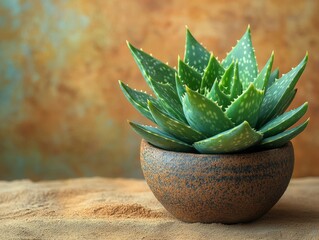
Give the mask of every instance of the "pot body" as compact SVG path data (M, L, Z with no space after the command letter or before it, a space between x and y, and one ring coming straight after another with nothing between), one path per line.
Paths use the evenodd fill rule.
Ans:
M176 218L185 222L193 222L212 223L212 222L229 224L252 221L262 216L272 208L284 193L288 185L292 175L294 163L294 154L293 147L291 142L280 148L257 152L236 154L196 154L167 151L153 146L142 139L140 156L141 164L144 176L152 192L162 205Z

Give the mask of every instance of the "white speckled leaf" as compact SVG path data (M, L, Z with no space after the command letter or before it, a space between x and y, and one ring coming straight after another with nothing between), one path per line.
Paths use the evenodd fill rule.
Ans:
M235 126L229 118L228 118L222 110L216 103L200 94L186 87L186 94L183 98L182 102L183 104L183 108L185 116L190 126L205 135L209 137L214 135L218 133L229 129Z
M265 149L281 147L282 146L288 142L302 132L306 127L308 124L309 120L308 118L305 122L292 129L285 131L273 136L263 139L261 143L260 142L260 147L265 148Z
M241 124L233 128L207 139L194 143L193 146L201 153L211 154L216 153L227 153L239 151L246 149L256 144L262 139L262 135L251 128L248 122L245 121Z
M278 78L279 80L279 69L277 68L272 72L271 73L269 77L268 83L267 84L267 88L266 86L267 90Z
M216 58L212 55L211 55L207 66L204 71L203 77L201 83L200 91L202 94L205 93L206 90L210 90L212 87L216 79L219 80L220 80L225 71Z
M227 68L222 77L220 81L219 82L219 87L225 94L230 95L231 93L231 88L233 79L235 72L235 64L233 61L230 66Z
M185 143L156 128L135 123L131 122L129 122L129 123L134 130L134 131L140 135L148 142L160 148L172 151L185 152L194 152L194 148L192 146Z
M204 70L209 62L210 54L193 36L190 32L189 29L186 29L186 42L185 47L184 62L196 69L200 74L203 74Z
M176 90L178 94L180 101L182 101L182 98L186 91L184 86L182 82L176 73L175 78L175 80Z
M231 101L230 102L230 97L225 94L220 90L219 86L218 81L215 81L211 90L206 96L216 102L217 102L220 107L221 105L222 110L225 111L226 107L230 105Z
M181 121L186 122L187 122L184 116L182 105L179 98L178 94L177 94L175 86L171 86L170 84L166 83L161 83L154 81L150 79L154 92L160 100L160 102L163 107L170 116Z
M292 102L297 92L297 89L294 89L286 95L283 99L281 99L280 107L275 110L273 114L273 119L278 116L284 113L290 105ZM268 123L265 121L263 122L257 122L257 128L259 128Z
M269 137L280 133L287 129L297 122L306 112L308 107L308 103L307 102L297 108L283 114L273 119L266 124L261 128L258 130L263 133L264 137Z
M278 112L281 107L285 104L287 96L291 93L299 79L302 73L305 68L308 58L308 53L303 60L299 64L296 68L294 68L289 72L273 83L267 90L263 101L261 106L261 110L259 115L258 126L260 126L264 124L274 117Z
M174 86L175 84L175 74L176 70L167 65L155 58L144 52L143 51L136 48L132 45L129 43L127 43L130 50L143 76L149 85L150 85L150 78L154 80L155 81L162 83L168 83Z
M264 91L260 90L259 90L251 83L247 89L234 101L231 104L226 110L225 112L228 117L237 125L242 123L242 122L246 120L252 127L255 127L258 117L259 110L261 105L264 93Z
M258 72L255 54L252 44L251 39L250 29L248 26L247 30L243 36L237 43L235 47L230 51L226 57L222 62L222 66L226 68L230 66L232 62L238 60L239 70L239 76L242 83L244 89L246 89L249 85L249 83L253 82L257 76Z
M243 90L242 85L239 78L238 66L238 62L235 63L233 78L232 76L232 84L230 94L230 98L232 101L240 95L241 95Z
M198 90L200 87L201 82L202 78L201 74L199 73L191 67L189 66L180 59L179 58L178 65L178 74L181 81L184 85L186 85L193 90Z
M154 122L155 122L154 118L153 118L151 113L149 111L147 102L150 101L156 104L156 99L145 93L134 90L129 87L120 81L119 80L120 87L125 96L130 103L144 116L150 120Z
M268 84L269 79L271 72L272 67L274 59L274 53L272 52L271 56L262 70L258 75L254 82L255 87L261 90L265 90Z
M152 115L156 122L159 126L162 129L166 132L172 135L186 143L192 144L194 142L201 140L205 138L205 136L199 132L193 129L189 126L185 124L184 123L171 118L167 115L158 109L155 105L150 102L148 104L149 109L152 114Z
M296 95L297 91L297 89L293 89L285 98L282 102L282 105L274 115L275 118L277 116L280 115L285 112L292 102Z

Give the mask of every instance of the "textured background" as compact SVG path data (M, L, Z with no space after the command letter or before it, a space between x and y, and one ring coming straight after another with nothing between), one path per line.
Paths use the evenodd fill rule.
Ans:
M177 61L177 55L183 55L185 25L189 26L194 35L209 49L222 59L244 32L250 22L252 31L253 41L260 67L266 62L272 50L275 51L275 67L279 66L282 73L287 71L301 60L308 49L310 56L308 66L298 86L298 93L292 108L308 100L311 105L307 115L311 117L310 124L304 133L294 140L296 156L295 177L314 175L319 175L319 131L317 122L319 121L319 81L318 77L319 59L319 2L315 0L275 1L253 1L243 0L215 1L211 0L193 1L174 0L170 1L138 0L134 1L98 0L94 1L76 0L49 0L37 1L1 0L0 6L0 179L23 178L27 177L35 180L95 175L108 176L141 177L138 156L139 137L129 129L126 119L146 122L129 104L120 92L117 81L119 79L137 88L148 90L125 44L126 39L165 62L175 65Z

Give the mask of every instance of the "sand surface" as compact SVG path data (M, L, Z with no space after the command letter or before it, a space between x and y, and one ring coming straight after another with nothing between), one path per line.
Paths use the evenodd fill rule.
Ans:
M0 181L0 239L113 239L187 239L311 239L319 239L319 178L308 178L292 180L284 196L270 212L259 220L248 224L227 225L219 224L187 224L174 219L157 201L150 191L146 183L142 180L95 178L84 178L80 179L39 182L35 183L27 180L8 182Z

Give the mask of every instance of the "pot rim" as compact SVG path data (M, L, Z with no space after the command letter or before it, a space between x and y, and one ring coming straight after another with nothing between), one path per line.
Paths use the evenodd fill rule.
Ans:
M271 154L271 153L276 151L285 149L293 146L292 142L290 141L281 147L269 149L253 151L249 152L237 152L231 153L211 154L193 153L185 152L181 152L166 150L155 146L148 142L144 139L142 139L141 142L141 147L143 144L150 148L152 148L163 153L167 153L179 155L185 155L195 157L212 157L216 156L230 157L239 156L243 157L244 156L251 156L255 154L263 154L267 153Z

